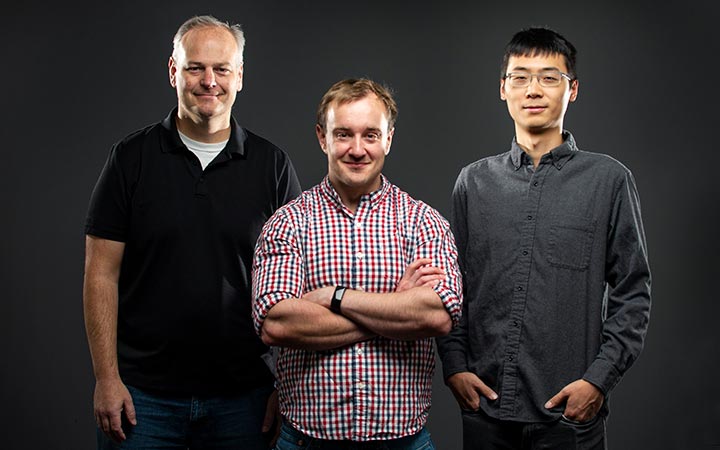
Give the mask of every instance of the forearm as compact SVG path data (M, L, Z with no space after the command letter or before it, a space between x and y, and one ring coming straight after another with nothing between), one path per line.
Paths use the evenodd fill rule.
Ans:
M87 235L86 242L86 254L83 290L83 301L84 317L89 348L93 364L94 373L97 380L119 379L117 355L118 290L118 283L124 250L124 243L99 238Z
M377 334L392 339L411 340L444 335L448 333L452 326L451 318L437 293L431 287L416 287L405 291L392 293L377 294L351 290L347 291L342 301L342 315Z
M268 313L261 330L261 339L268 345L310 350L326 350L345 346L375 337L376 334L345 317L335 314L323 306L301 299L286 299L273 306Z
M118 306L117 285L86 274L84 285L84 291L83 300L85 325L89 348L92 360L95 378L98 380L119 378L117 355L117 310Z

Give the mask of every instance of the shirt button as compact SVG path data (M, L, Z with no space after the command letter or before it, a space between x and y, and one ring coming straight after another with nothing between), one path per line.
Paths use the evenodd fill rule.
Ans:
M532 215L528 215L527 218L527 220L532 220L533 218L533 216Z
M513 326L516 327L520 326L519 325L518 321L516 320L513 321Z
M357 356L358 355L362 355L363 354L363 350L362 348L358 348L356 351Z
M513 361L514 359L512 355L508 356L508 361Z
M521 286L517 286L516 288L516 292L517 290L518 292L523 291L523 287Z
M360 382L358 383L357 383L356 387L359 389L364 389L366 385L364 382Z
M526 256L528 255L528 251L526 250L525 249L522 253L522 255Z
M533 186L538 186L539 183L536 181L533 183Z
M363 252L360 251L356 253L356 257L358 260L362 260L364 257L364 256Z

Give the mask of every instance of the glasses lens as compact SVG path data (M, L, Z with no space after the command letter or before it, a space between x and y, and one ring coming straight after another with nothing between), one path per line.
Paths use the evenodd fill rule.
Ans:
M522 87L527 86L530 82L531 78L531 74L528 72L513 72L507 75L510 82L513 87Z
M541 85L549 87L558 86L561 81L561 72L553 70L548 70L550 71L545 71L541 72L537 75Z

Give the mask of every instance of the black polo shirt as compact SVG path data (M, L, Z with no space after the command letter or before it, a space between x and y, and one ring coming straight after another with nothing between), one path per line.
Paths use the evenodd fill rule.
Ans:
M120 375L125 383L141 388L178 394L227 394L244 391L272 381L271 375L260 356L267 349L254 332L251 320L251 272L254 247L261 228L274 211L301 193L300 185L288 155L268 141L242 128L232 118L230 139L219 155L203 170L198 159L180 140L175 121L177 110L173 110L164 121L133 133L114 145L91 197L85 231L89 235L126 243L119 282L118 355Z

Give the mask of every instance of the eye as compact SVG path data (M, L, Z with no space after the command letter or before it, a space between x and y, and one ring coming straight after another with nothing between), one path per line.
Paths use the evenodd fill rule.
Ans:
M370 132L366 134L365 139L369 141L376 141L380 139L380 134L376 132Z
M528 79L528 75L526 74L518 73L514 73L510 75L510 77L511 81L518 82L523 82Z
M343 131L338 131L336 132L335 133L335 139L339 140L343 140L349 138L349 134L347 132Z
M191 73L198 73L202 71L203 70L202 67L196 66L188 66L186 70Z
M230 69L226 68L217 68L216 67L215 72L220 74L225 75L229 73L230 73Z

